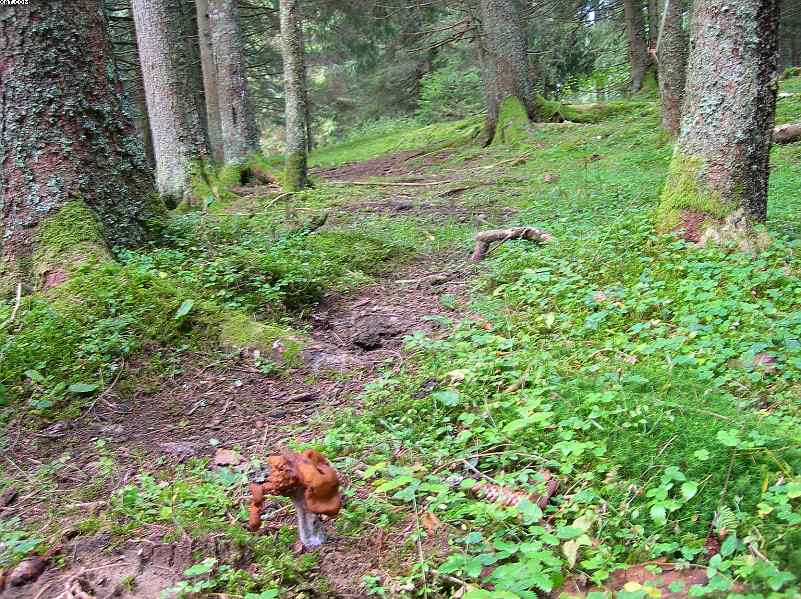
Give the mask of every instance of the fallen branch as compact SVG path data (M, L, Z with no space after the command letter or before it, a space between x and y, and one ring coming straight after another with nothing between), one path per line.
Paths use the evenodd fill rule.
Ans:
M789 144L801 141L801 124L786 124L775 127L773 131L773 139L776 144Z
M15 304L11 314L7 320L0 324L0 330L4 329L15 321L20 305L21 301L22 289L22 283L18 283L16 289L16 295Z
M482 261L486 256L491 244L495 242L502 243L509 240L515 240L522 239L534 242L542 243L554 240L552 235L543 230L532 227L514 227L516 228L491 230L478 233L475 237L475 246L474 251L471 257L471 261L476 262Z
M480 187L485 186L492 185L492 182L482 181L471 183L464 186L458 187L453 188L440 193L436 196L441 198L456 195L460 193Z
M376 182L354 181L328 181L329 184L336 185L372 186L387 186L410 187L426 187L434 185L442 185L457 182L452 180L446 180L444 181L436 181L419 183L409 182Z

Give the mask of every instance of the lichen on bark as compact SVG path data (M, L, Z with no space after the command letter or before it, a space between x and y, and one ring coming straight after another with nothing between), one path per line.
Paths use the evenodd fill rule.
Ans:
M158 190L172 207L180 203L187 191L193 163L208 159L208 147L201 125L201 120L196 97L197 87L191 74L192 62L186 42L186 19L177 2L170 0L133 0L132 4L155 154Z
M510 98L517 98L517 104L522 106L528 120L539 120L534 91L529 73L528 46L520 0L481 0L481 33L478 37L479 54L487 113L483 137L484 146L493 142L501 117L502 106L511 106L505 102ZM507 135L511 134L507 127Z
M305 53L301 23L300 9L298 0L280 0L281 47L283 60L285 101L285 130L286 144L285 187L286 191L297 191L306 187L308 183L307 166L307 92L305 66Z
M0 162L3 166L0 182L0 247L6 271L23 277L38 269L35 263L40 224L58 215L77 198L102 228L102 236L110 245L135 246L149 237L147 222L153 215L151 174L135 130L117 73L100 0L57 0L52 2L0 7L0 115Z
M681 129L657 214L657 225L660 231L670 231L681 219L683 210L692 211L696 222L702 216L704 229L719 228L721 234L708 237L711 241L725 239L727 232L738 230L736 237L751 235L754 223L764 222L766 218L770 152L776 101L777 69L778 13L777 0L711 0L694 4L692 38Z
M259 148L258 132L249 97L242 38L238 0L208 0L209 18L217 78L216 83L224 163L243 165L250 154Z

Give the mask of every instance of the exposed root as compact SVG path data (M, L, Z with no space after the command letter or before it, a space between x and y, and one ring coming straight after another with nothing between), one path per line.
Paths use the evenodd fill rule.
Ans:
M475 248L470 260L475 262L479 262L486 258L488 252L491 244L495 242L502 243L509 240L523 239L534 242L542 243L554 240L551 234L543 230L532 227L514 227L516 228L491 230L478 233L475 237Z
M801 124L786 124L775 127L773 131L773 139L775 144L792 144L801 141Z

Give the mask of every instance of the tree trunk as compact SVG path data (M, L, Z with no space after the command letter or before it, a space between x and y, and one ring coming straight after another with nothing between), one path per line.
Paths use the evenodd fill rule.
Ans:
M535 99L529 71L528 44L520 0L481 0L481 34L479 40L479 50L483 83L487 108L487 119L485 125L485 143L490 144L498 133L499 121L506 120L507 111L531 120L537 120ZM508 124L502 121L499 125L503 128Z
M150 124L148 113L145 85L141 67L137 64L135 78L131 85L133 98L136 106L136 112L134 119L137 132L144 148L147 161L150 168L154 169L156 164ZM139 54L134 33L133 41L136 52L137 59Z
M750 224L766 220L769 156L775 112L778 47L778 0L706 0L694 3L692 37L682 126L658 212L658 228L662 231L679 230L689 240L707 242L735 240L745 249L753 239Z
M286 112L286 160L285 187L286 191L296 191L304 188L308 185L307 176L306 106L307 98L304 47L302 35L301 20L298 0L280 0L281 48L283 57Z
M191 171L196 162L207 160L208 155L189 73L190 63L184 42L184 23L178 4L173 0L132 0L140 58L147 99L147 103L156 160L158 190L172 206L176 205L188 194Z
M661 12L663 0L648 0L648 18L649 48L656 48L658 38L661 19Z
M188 83L191 87L191 91L197 111L201 129L203 133L207 148L209 144L208 137L208 125L206 117L206 105L203 74L199 43L199 25L195 3L195 0L176 0L181 11L183 27L183 42L186 48L187 68L189 76Z
M56 0L52 2L0 7L0 139L0 279L22 276L20 262L31 264L36 284L55 284L66 278L71 264L92 255L107 255L107 245L135 246L147 238L145 221L156 214L152 177L134 127L124 107L126 102L114 63L113 52L100 0Z
M646 42L646 34L644 18L644 7L643 0L623 0L626 29L628 41L628 50L631 73L631 82L630 93L637 93L642 89L652 63Z
M213 49L213 43L210 26L208 0L197 0L196 4L199 46L202 70L205 101L207 130L210 150L215 161L223 162L224 158L222 137L221 120L218 95L217 70Z
M658 48L659 84L662 112L662 125L664 129L674 136L679 134L681 122L681 110L684 98L686 79L688 44L688 38L683 26L683 2L679 0L663 0L667 2L663 9L664 15L664 23Z
M218 76L217 83L223 147L224 163L237 165L243 163L249 155L258 149L258 134L249 98L243 53L238 0L209 0L209 13L214 52Z

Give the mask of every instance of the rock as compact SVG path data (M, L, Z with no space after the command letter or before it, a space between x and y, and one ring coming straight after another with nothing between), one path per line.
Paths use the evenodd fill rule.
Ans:
M315 372L324 371L335 371L344 372L363 367L368 364L364 360L342 351L334 346L330 346L326 344L304 348L302 352L302 358L305 365Z
M25 559L12 570L7 579L10 586L22 586L34 581L44 572L46 565L46 561L37 556Z
M214 459L214 464L217 466L239 466L244 460L243 456L236 451L224 449L218 449L215 454Z
M197 445L193 443L183 442L166 442L158 445L159 449L165 453L185 459L196 456L199 452L199 449Z
M543 177L543 181L546 183L554 183L558 181L559 179L559 175L550 173L546 173Z
M16 499L18 495L18 491L17 488L12 486L6 489L0 495L0 508L6 507L12 504Z
M352 338L352 343L358 347L367 351L378 349L383 346L383 339L395 337L403 331L396 318L391 317L387 318L381 315L375 315L364 318L361 324L361 328Z

